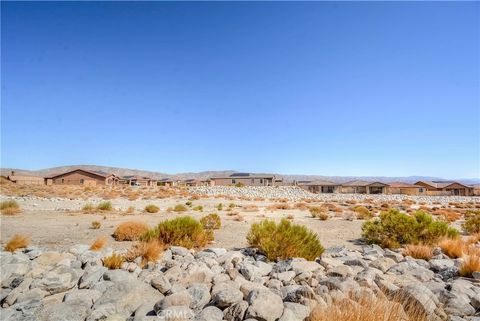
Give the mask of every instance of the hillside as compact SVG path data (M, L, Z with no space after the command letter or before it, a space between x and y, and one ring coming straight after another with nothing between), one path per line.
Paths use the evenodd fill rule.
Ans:
M1 175L9 175L13 169L18 174L30 175L43 177L50 176L54 174L66 172L73 169L82 168L87 170L108 172L121 176L134 175L147 176L158 179L169 178L181 180L188 179L206 179L215 176L221 176L228 175L237 172L233 170L215 171L192 172L171 174L166 173L133 169L92 165L73 165L67 166L55 167L37 170L29 170L5 168L0 169ZM325 180L342 183L349 181L358 179L372 181L378 181L386 183L400 181L413 183L420 180L442 180L442 178L435 177L421 176L395 177L379 176L333 176L311 175L287 175L275 174L290 183L295 180L300 181ZM458 179L458 181L468 184L476 184L480 183L480 179Z

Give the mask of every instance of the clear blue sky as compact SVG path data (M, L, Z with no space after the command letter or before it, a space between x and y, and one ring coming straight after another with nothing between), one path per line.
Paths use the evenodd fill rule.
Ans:
M480 177L480 126L479 3L471 2L364 2L360 3L330 2L319 3L267 2L138 3L2 2L1 77L1 154L2 166L31 169L74 164L94 164L170 172L234 169L244 171L334 175L432 175L449 178Z

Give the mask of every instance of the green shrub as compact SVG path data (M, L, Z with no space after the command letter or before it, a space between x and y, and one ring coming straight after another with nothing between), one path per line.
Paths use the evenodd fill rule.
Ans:
M146 206L144 210L146 211L144 212L151 213L155 213L159 212L159 207L155 206L157 205L150 204Z
M194 212L195 211L199 211L202 212L203 210L203 206L201 205L200 205L193 207Z
M480 213L472 215L470 215L466 218L465 222L462 225L463 229L469 234L471 234L480 233Z
M219 229L221 226L221 220L218 214L214 213L202 217L200 220L201 225L202 224L205 229Z
M324 250L318 239L316 234L302 225L293 224L286 219L282 219L280 223L278 224L271 220L266 219L259 223L253 223L247 236L247 240L250 246L255 247L262 251L267 257L270 260L284 259L296 257L301 257L309 260L313 260L321 255Z
M219 203L216 207L218 211L222 211L223 209L223 204L221 203Z
M403 245L410 244L424 244L431 245L435 243L443 237L458 237L459 233L456 229L449 227L447 223L440 221L434 221L432 216L422 211L418 211L412 216L400 212L396 209L392 209L381 213L379 218L366 221L362 226L362 235L369 244L378 244L383 247L390 248L397 248Z
M101 223L98 221L92 221L91 224L91 228L94 229L99 229L101 227Z
M110 211L112 210L112 206L111 202L107 201L103 202L102 201L99 205L98 203L97 209L99 210L106 211Z
M192 248L204 247L208 242L213 240L213 232L204 228L200 222L189 216L182 216L174 219L163 221L154 229L150 230L140 237L140 241L149 241L153 239L157 239L161 242L166 245L183 246L181 247Z
M183 212L188 210L186 206L182 204L177 204L173 209L173 211L178 212Z

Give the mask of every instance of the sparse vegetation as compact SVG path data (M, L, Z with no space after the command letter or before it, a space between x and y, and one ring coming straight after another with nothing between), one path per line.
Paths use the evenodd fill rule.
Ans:
M178 212L184 212L188 210L186 206L182 204L177 204L173 209L173 211Z
M125 211L125 214L133 214L135 211L135 207L131 206Z
M364 206L357 205L359 206L354 206L352 210L356 213L356 215L357 219L368 219L373 217L373 214L370 212L371 211Z
M463 261L459 268L459 275L463 277L472 277L473 272L480 272L480 252L478 249L477 252L465 256Z
M125 261L133 261L138 257L142 257L142 267L149 262L154 262L158 260L164 249L164 245L157 239L155 239L148 242L140 242L135 244L130 248L125 256Z
M156 213L160 211L158 210L160 210L158 206L151 204L148 205L144 208L145 212L150 213Z
M247 240L250 246L258 248L266 255L269 260L285 259L295 257L302 257L308 260L313 260L321 255L324 250L318 239L316 234L305 227L305 226L294 224L283 218L279 224L267 219L259 223L253 223L247 236Z
M83 206L82 211L85 213L90 213L94 211L95 207L91 203L87 203Z
M133 241L138 240L140 236L147 232L149 229L148 225L142 222L134 221L129 221L119 224L113 234L114 239L117 241Z
M286 203L280 203L276 204L273 204L267 207L267 210L273 211L276 210L286 210L290 209L290 206Z
M188 201L184 204L187 206L191 207L192 206L192 202L190 201Z
M104 258L103 259L103 265L109 269L120 269L125 259L122 255L115 253L113 253L113 254Z
M320 216L324 216L326 214L327 210L325 208L321 207L317 207L311 206L313 207L309 207L309 211L312 217L315 218L320 218Z
M216 206L216 208L218 211L222 211L223 209L223 205L224 204L220 203Z
M29 243L29 238L24 235L19 234L15 234L7 243L4 248L5 251L13 252L18 249L27 247Z
M411 244L424 244L429 245L434 244L444 237L448 237L453 238L458 237L459 233L456 229L449 227L448 224L442 221L434 221L430 214L420 211L415 212L413 216L402 213L395 209L380 213L380 218L367 221L362 225L362 235L369 244L377 244L383 247L390 248L397 248L402 245Z
M103 202L102 202L98 204L97 209L103 211L110 211L112 210L112 206L111 202L107 201Z
M101 227L101 223L98 221L92 221L91 224L91 228L94 229L99 229Z
M433 247L428 245L424 245L420 244L416 245L410 244L411 245L407 245L403 252L403 255L408 256L410 256L416 259L430 260L433 256Z
M462 225L462 228L469 234L471 234L480 233L480 213L475 213L477 214L471 214L466 217L465 221Z
M209 242L213 240L213 232L204 228L200 222L189 216L184 216L173 219L164 221L158 224L156 228L150 230L143 235L139 240L148 241L155 239L157 239L165 245L171 245L182 246L188 248L197 248L204 247Z
M102 249L107 245L108 241L108 237L106 235L102 235L98 237L97 238L92 244L91 243L90 250L94 251L98 251Z
M200 223L202 224L205 229L219 229L221 226L221 220L218 214L214 213L213 213L205 216L200 219Z
M0 202L0 213L4 215L15 215L21 212L20 206L19 205L16 201L12 200L7 200L9 201L4 201Z
M198 206L193 207L193 210L196 211L203 212L203 207L202 205L198 205Z

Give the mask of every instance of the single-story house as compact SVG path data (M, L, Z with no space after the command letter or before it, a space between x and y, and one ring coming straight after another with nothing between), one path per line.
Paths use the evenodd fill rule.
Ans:
M402 182L392 182L394 183L389 183L388 186L387 190L389 194L395 194L414 195L426 195L426 188L422 186L415 185Z
M11 171L11 175L8 175L6 178L10 181L16 184L21 185L44 185L46 180L42 177L30 175L19 175L14 172L16 171Z
M128 176L125 176L120 179L120 183L122 184L126 184L132 186L146 186L150 187L153 186L157 186L157 180L148 177L136 175L132 175Z
M480 196L480 184L476 184L472 186L473 188L473 195L478 196Z
M472 196L474 193L474 188L471 186L465 185L458 182L452 181L418 181L414 185L425 187L427 195L434 196L451 195L468 196Z
M341 184L328 181L324 181L316 180L318 181L303 182L299 182L296 184L300 187L313 193L340 193L341 191Z
M387 190L388 185L380 182L373 182L356 180L356 181L347 182L342 184L342 193L365 194L385 194Z
M113 174L99 171L93 171L81 169L75 169L70 171L45 178L47 185L89 185L87 186L96 185L117 185L119 181L119 177Z
M241 173L235 173L228 176L212 177L210 179L212 183L210 185L218 185L222 186L235 185L239 184L247 186L274 186L281 185L283 181L282 179L274 175L268 174L263 174Z
M163 179L157 180L157 185L160 186L165 186L170 187L179 185L177 181L170 178L165 178Z
M191 179L187 179L181 182L182 187L183 186L209 186L210 184L210 180L203 180Z

